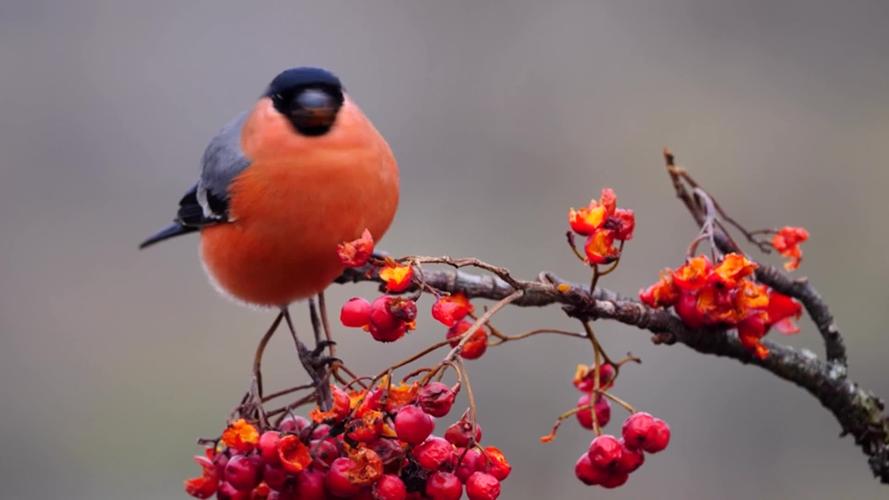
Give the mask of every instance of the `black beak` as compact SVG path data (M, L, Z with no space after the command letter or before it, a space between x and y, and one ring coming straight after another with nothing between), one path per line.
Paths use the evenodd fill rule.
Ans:
M328 93L319 89L306 89L299 93L294 100L290 113L291 120L300 131L327 130L333 125L340 103Z

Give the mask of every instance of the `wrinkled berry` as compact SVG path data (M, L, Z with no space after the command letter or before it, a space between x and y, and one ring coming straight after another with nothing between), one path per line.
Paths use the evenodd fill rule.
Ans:
M333 495L341 497L351 497L357 495L363 488L354 484L349 480L348 475L349 471L355 466L355 462L347 457L340 457L332 463L326 475L325 482L327 488Z
M480 327L463 345L460 356L466 359L476 359L480 357L486 352L488 336L484 327ZM456 347L461 340L461 336L474 324L465 320L459 322L448 330L447 337L452 347Z
M436 436L432 436L422 443L413 449L413 455L417 463L424 469L432 471L438 470L441 465L452 460L454 452L454 446L446 440Z
M374 500L404 500L408 497L406 487L402 480L396 475L387 474L382 476L378 482L373 487L372 491Z
M472 425L467 419L463 418L462 419L448 427L444 435L445 439L446 439L457 447L466 447L469 445L472 434ZM482 438L482 430L480 425L475 425L475 442L480 442Z
M459 388L459 384L453 389L442 383L433 381L424 386L419 392L418 397L418 402L423 411L434 417L442 417L448 414L456 398Z
M432 474L427 478L425 492L428 497L433 500L456 500L460 498L462 494L462 485L460 479L454 474L449 472L439 471Z
M470 500L493 500L499 497L501 490L500 480L489 474L482 472L474 472L468 479L466 483L466 489L467 495Z

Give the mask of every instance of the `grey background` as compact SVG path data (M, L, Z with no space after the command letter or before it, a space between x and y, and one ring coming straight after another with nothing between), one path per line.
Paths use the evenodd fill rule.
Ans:
M0 386L0 498L157 499L182 497L181 480L198 472L190 461L196 436L216 434L246 385L253 346L273 315L234 306L208 287L196 254L196 238L183 238L140 254L135 244L172 217L177 199L196 177L198 159L209 136L256 97L279 69L311 63L333 69L389 140L402 167L403 197L398 217L383 246L394 253L472 255L497 262L528 278L544 268L581 281L587 275L563 247L565 213L609 184L638 215L638 234L625 251L625 264L605 284L627 294L654 280L660 267L677 264L694 230L661 169L660 148L667 144L734 215L751 226L803 225L812 231L803 268L828 298L848 339L851 376L887 398L889 235L884 197L889 184L886 147L889 129L889 2L875 1L421 2L293 2L1 0L0 5ZM590 435L568 424L554 445L537 444L555 416L577 398L569 382L575 364L588 360L587 346L569 339L543 338L504 347L471 364L487 441L504 448L516 469L504 488L506 499L641 498L885 498L889 490L877 484L851 439L838 439L839 425L810 396L758 369L672 347L653 347L645 334L613 324L601 324L604 343L616 354L630 350L644 358L644 364L625 371L617 394L671 422L675 437L668 451L651 459L617 492L584 487L573 478L572 466ZM423 304L419 331L391 348L351 331L340 331L341 353L353 367L367 373L442 336ZM540 325L575 327L555 311L508 311L497 323L509 333ZM289 343L274 341L268 378L282 384L300 380ZM791 343L823 351L809 322ZM372 288L333 289L332 304Z

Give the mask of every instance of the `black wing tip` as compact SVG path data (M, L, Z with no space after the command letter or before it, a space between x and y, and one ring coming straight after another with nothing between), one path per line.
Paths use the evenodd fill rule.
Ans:
M174 237L194 232L199 229L195 227L183 226L177 223L174 223L148 238L139 245L139 249L141 250L160 242Z

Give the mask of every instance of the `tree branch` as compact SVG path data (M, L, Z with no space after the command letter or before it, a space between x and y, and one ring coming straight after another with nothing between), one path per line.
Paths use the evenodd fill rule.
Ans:
M537 281L514 280L515 287L495 276L472 274L461 270L443 269L423 269L424 284L448 293L463 292L467 297L500 301L520 290L524 292L512 305L535 308L559 303L570 316L588 319L610 319L654 333L653 342L660 344L682 343L698 352L736 359L745 364L754 364L803 388L819 400L839 421L844 434L851 434L867 456L873 473L884 483L889 484L889 418L884 413L884 404L878 397L847 378L844 362L845 356L824 362L810 351L765 341L769 354L764 360L758 359L742 346L734 333L716 329L689 329L674 315L665 309L651 309L635 299L630 299L604 288L596 288L592 295L583 285L570 283L548 273L541 273ZM761 280L779 291L799 298L818 324L814 311L827 313L821 319L829 318L827 328L834 324L818 294L804 282L788 280L790 284L767 270ZM374 268L348 269L336 282L343 283L368 281L382 283Z
M845 374L847 363L844 341L829 309L821 296L806 278L793 279L785 273L772 266L760 264L755 274L758 280L779 292L795 298L801 302L814 322L824 340L827 360L839 364L838 368ZM698 189L699 185L685 170L675 164L675 155L668 149L664 149L664 157L667 170L678 198L682 201L698 225L703 226L706 218L706 207L702 200L688 191L686 184L693 189ZM724 253L741 252L739 246L722 227L714 227L714 238L716 246ZM732 221L735 226L740 227L736 222Z

